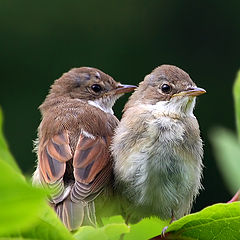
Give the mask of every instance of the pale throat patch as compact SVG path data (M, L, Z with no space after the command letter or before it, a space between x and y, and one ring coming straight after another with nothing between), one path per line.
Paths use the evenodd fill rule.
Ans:
M152 110L157 114L165 116L172 116L181 117L188 116L195 117L193 113L194 107L195 107L196 97L186 96L184 97L175 97L173 98L169 101L160 101L156 103L157 104L151 106Z
M118 95L104 97L99 99L93 100L89 100L88 103L89 104L93 106L98 108L107 113L114 114L113 110L112 108L115 102L118 98L122 96L122 94L118 94Z

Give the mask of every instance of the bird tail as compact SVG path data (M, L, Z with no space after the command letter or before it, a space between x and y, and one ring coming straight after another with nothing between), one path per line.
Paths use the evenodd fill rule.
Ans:
M88 202L80 201L76 203L71 200L69 196L62 202L61 202L55 206L55 210L57 214L65 226L71 231L77 230L80 226L88 225L92 226L96 226L96 221L95 208L94 201Z

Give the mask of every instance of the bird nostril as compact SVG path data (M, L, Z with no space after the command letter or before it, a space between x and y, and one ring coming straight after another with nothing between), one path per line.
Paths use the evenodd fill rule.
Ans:
M186 91L190 91L196 89L193 87L188 87Z
M117 88L123 88L123 85L119 84L118 83Z

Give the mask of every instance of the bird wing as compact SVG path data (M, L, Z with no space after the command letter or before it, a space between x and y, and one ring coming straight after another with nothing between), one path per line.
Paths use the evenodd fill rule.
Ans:
M59 180L59 178L63 177L65 170L66 166L66 162L72 158L71 147L70 149L69 142L69 136L67 130L66 130L62 133L54 136L45 143L43 148L39 155L39 163L41 172L44 179L46 183L52 183L58 180Z
M72 154L69 142L69 135L67 130L65 130L60 134L56 135L50 139L44 144L39 153L39 166L42 177L45 183L47 183L50 188L54 190L51 197L53 202L57 203L63 200L67 195L66 190L69 194L70 189L64 186L63 176L64 176L66 169L66 162L73 158L74 176L75 182L71 192L71 198L74 202L81 201L89 201L93 200L108 182L112 176L112 163L109 148L111 137L107 136L88 137L83 134L80 134L79 138L74 154Z
M55 204L55 209L58 215L66 226L71 230L76 229L83 224L90 225L95 225L96 221L94 203L92 200L101 192L112 176L112 163L109 150L110 140L111 136L103 137L88 137L80 133L79 139L74 154L72 154L69 142L69 135L67 129L60 134L54 136L40 147L41 151L39 151L39 167L43 180L51 188L51 202ZM73 159L73 173L75 180L74 184L67 186L64 182L64 176L66 169L66 162Z
M72 154L71 149L69 143L69 135L67 130L64 130L63 132L54 136L43 143L43 147L39 147L39 153L38 151L39 161L39 168L43 179L53 191L51 194L52 200L55 204L63 200L66 190L64 187L63 177L66 169L66 162L72 159Z
M107 136L88 137L81 134L79 138L73 158L73 162L75 182L74 186L72 190L71 199L75 202L81 200L90 201L94 199L101 191L105 185L110 179L112 175L112 163L109 148L111 137Z

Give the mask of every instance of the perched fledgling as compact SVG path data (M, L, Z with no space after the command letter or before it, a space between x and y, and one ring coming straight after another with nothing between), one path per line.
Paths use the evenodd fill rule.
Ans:
M122 199L126 200L125 217L128 222L135 222L144 217L156 216L162 219L177 219L190 212L193 201L201 187L202 163L203 151L198 122L193 113L196 96L200 95L206 92L205 90L196 86L187 73L177 67L170 65L163 65L153 70L151 74L147 75L143 81L131 96L125 107L123 116L116 130L111 147L114 159L114 173L115 177L116 191L121 194Z
M95 68L83 67L72 69L54 82L43 104L39 107L42 115L42 120L38 130L37 150L38 160L38 165L33 177L34 184L40 183L49 187L52 191L50 199L51 204L62 221L69 230L74 230L83 225L95 225L96 221L94 202L95 198L106 188L112 184L112 159L110 155L109 147L114 130L118 123L118 119L114 116L112 108L116 100L124 93L132 91L135 87L130 85L123 85L117 82L110 76Z

